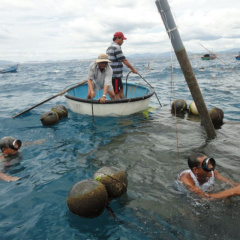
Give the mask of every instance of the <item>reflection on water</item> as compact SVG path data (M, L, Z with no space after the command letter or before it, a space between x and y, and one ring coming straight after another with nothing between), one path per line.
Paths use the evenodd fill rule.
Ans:
M45 139L42 144L23 147L17 163L3 168L6 173L22 177L18 182L0 182L0 232L3 239L163 239L239 239L240 201L239 197L218 201L206 201L189 192L176 181L179 173L187 168L187 156L194 152L199 151L217 159L217 169L226 177L240 183L239 170L239 134L240 130L239 111L239 90L240 84L233 72L221 67L221 63L208 67L209 63L191 59L204 98L209 109L213 107L219 107L224 111L225 123L217 132L216 139L207 141L204 129L200 124L199 117L186 114L175 117L170 112L172 97L171 92L169 60L152 62L151 67L155 69L142 74L154 87L163 107L159 106L157 99L153 96L148 110L128 117L116 118L94 118L94 123L91 116L83 116L70 112L68 117L52 127L43 127L40 121L41 114L49 110L56 104L62 104L66 106L64 97L56 98L15 119L9 117L59 92L67 85L76 83L85 78L89 62L29 64L23 64L18 73L7 75L0 75L1 81L0 136L12 135L26 142ZM92 177L95 171L104 166L116 166L126 171L129 181L127 194L111 202L110 206L117 217L116 220L107 210L96 219L85 219L75 216L68 211L66 200L69 189L77 182ZM175 98L184 99L190 104L192 99L178 64L174 62L175 90ZM230 187L216 181L213 191L219 191ZM149 61L135 61L135 66L146 66ZM132 76L127 81L141 82L138 76ZM232 67L238 68L234 61Z

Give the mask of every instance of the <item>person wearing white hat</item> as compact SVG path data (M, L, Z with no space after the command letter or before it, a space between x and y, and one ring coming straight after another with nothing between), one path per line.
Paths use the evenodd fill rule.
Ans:
M112 101L113 100L115 99L115 95L112 84L112 69L108 63L112 62L109 59L107 54L103 53L101 53L95 61L90 64L88 72L88 90L87 99L92 99L96 96L95 92L101 89L103 90L103 94L101 98L98 100L102 103L106 102L107 93L108 93Z

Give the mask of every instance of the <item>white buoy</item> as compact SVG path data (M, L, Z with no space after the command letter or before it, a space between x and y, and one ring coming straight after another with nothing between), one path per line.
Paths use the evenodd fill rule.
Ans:
M196 106L194 100L189 106L189 110L192 114L197 115L199 115L199 113Z

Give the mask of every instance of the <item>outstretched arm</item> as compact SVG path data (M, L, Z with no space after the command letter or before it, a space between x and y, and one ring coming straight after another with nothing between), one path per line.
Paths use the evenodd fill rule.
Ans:
M214 172L215 177L221 181L229 184L234 187L235 186L236 186L240 185L240 183L235 182L226 178L220 174L216 169Z
M204 198L211 200L216 199L221 199L230 197L235 196L240 196L240 185L237 186L232 188L231 188L227 190L222 191L218 193L208 193L208 194L204 192L196 186L188 187L191 191L199 195Z
M0 172L0 179L8 182L11 181L15 181L19 180L19 177L13 177L9 175L3 174L5 173Z
M211 200L216 199L220 199L227 198L233 196L240 196L240 185L237 186L229 189L227 190L222 191L218 193L206 193L204 192L196 186L192 179L192 178L187 175L182 175L179 180L182 181L189 190L197 194L203 198L205 198Z
M123 62L128 68L130 68L133 73L139 73L137 71L130 63L127 59L124 59Z
M38 139L40 140L35 140L37 141L23 143L22 146L33 145L41 144L46 140L44 139Z

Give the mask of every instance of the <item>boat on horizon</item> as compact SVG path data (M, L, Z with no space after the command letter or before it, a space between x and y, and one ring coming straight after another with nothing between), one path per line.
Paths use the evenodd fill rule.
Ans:
M216 54L206 54L200 58L203 60L212 60L216 59Z
M6 68L0 68L0 73L5 73L16 72L18 68L19 64L16 64L18 65L14 65Z
M240 53L239 51L239 55L235 57L237 59L235 60L240 60Z
M112 116L114 117L130 115L147 109L151 98L155 91L151 86L147 86L139 84L131 83L123 83L124 89L125 99L111 100L107 94L107 99L105 103L101 103L97 100L104 94L102 90L97 91L94 99L87 99L88 84L86 83L82 85L68 91L65 95L66 101L68 106L72 111L76 113L85 115L102 116Z

